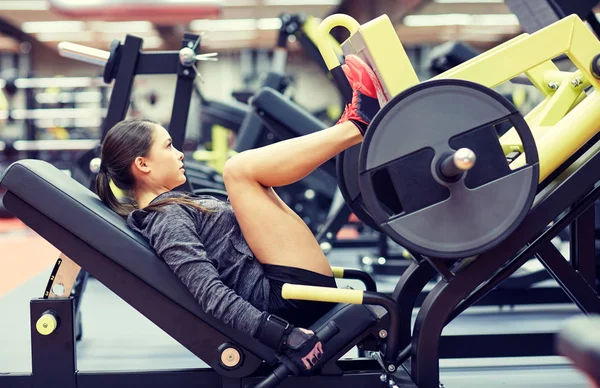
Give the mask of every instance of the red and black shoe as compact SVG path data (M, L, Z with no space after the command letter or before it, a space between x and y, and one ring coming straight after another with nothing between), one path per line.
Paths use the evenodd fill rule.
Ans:
M349 55L345 57L345 63L342 68L353 90L352 100L350 104L347 104L343 113L337 124L349 121L355 124L363 135L371 121L380 108L378 97L378 93L383 95L383 89L372 68L356 55Z

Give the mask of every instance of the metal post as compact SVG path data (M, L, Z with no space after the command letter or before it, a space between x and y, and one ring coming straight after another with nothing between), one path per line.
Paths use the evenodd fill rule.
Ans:
M108 131L117 123L125 118L129 108L132 88L136 72L136 68L143 42L142 39L129 35L127 35L124 43L120 50L120 58L108 109L107 115L102 126L102 142Z
M412 312L417 303L416 302L423 289L433 278L437 273L433 267L426 261L424 260L419 263L412 263L408 269L403 273L396 287L393 292L392 297L398 304L400 312L400 317L399 344L401 349L409 345L411 341L411 326Z
M579 216L571 225L571 242L570 257L572 266L588 283L591 287L596 288L596 268L595 245L595 208L591 207Z
M62 299L32 299L30 305L32 367L33 387L40 387L45 386L49 387L76 388L76 352L73 327L73 301L71 297ZM53 322L56 322L56 326L53 330Z
M174 101L170 123L168 128L172 138L174 147L181 150L185 139L185 134L190 103L194 85L194 81L196 77L195 68L180 65L177 73L178 75ZM199 36L191 34L185 34L182 44L182 48L188 47L196 45L195 52L197 54L201 45L197 43Z

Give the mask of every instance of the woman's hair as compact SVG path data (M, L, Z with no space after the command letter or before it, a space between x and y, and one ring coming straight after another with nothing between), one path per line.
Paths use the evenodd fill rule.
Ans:
M144 119L128 119L118 123L109 130L102 145L100 171L96 179L95 189L102 202L115 212L124 217L138 208L133 200L125 201L119 201L113 192L110 184L111 180L114 185L132 197L136 187L135 179L131 169L134 161L138 156L146 156L150 150L154 139L154 129L159 123ZM157 201L143 209L149 211L160 211L165 205L174 204L187 205L207 213L211 210L201 206L187 196L168 198Z

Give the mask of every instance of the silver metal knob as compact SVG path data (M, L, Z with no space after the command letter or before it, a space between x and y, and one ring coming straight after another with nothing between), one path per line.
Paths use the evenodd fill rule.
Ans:
M99 173L101 164L101 159L99 158L94 158L90 161L89 166L91 172L96 174Z
M182 48L179 52L179 56L180 62L183 66L190 66L195 63L195 58L196 54L192 48L186 47Z
M467 148L462 148L458 150L454 153L453 161L456 167L463 171L471 169L474 165L476 161L476 157L475 153L471 150Z
M470 170L474 166L476 161L476 157L475 153L471 150L467 148L461 148L455 152L444 159L441 164L440 169L443 176L447 178L451 179L464 172Z

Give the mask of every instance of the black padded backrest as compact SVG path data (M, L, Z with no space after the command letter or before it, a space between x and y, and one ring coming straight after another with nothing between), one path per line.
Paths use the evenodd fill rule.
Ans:
M189 291L164 262L155 253L142 237L128 228L124 219L112 211L101 202L98 196L47 162L36 160L22 160L9 166L0 180L0 184L11 193L97 251L141 279L159 292L248 349L252 349L253 353L267 360L275 360L273 351L246 335L230 328L204 313ZM77 263L77 257L71 258Z
M192 311L198 309L198 305L185 287L162 260L158 257L142 237L128 228L124 219L105 206L95 194L56 168L46 162L34 160L24 160L11 165L6 171L0 183L5 188L106 256L140 277L145 279L163 293Z

